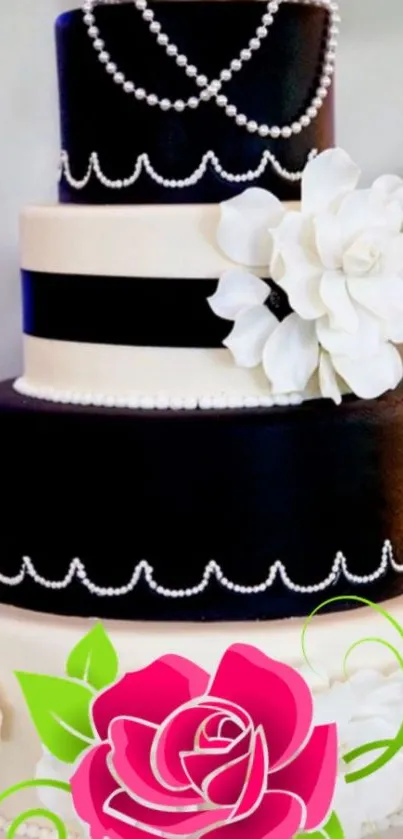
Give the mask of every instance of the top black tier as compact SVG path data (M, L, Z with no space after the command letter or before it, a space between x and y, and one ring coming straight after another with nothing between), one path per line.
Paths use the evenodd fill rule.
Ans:
M302 171L312 148L320 150L333 145L333 91L310 126L290 139L264 139L235 124L214 101L203 103L195 110L163 112L126 93L117 85L101 63L89 37L81 9L61 15L56 24L62 148L67 154L73 179L81 179L87 170L90 154L97 152L103 174L111 180L129 178L139 156L146 153L154 170L164 179L180 180L192 174L208 151L214 152L224 170L234 175L256 170L266 149L270 150L288 172ZM314 95L320 77L328 22L326 9L295 3L286 3L281 6L268 35L261 47L222 90L249 119L272 125L290 124L302 115ZM163 27L177 47L210 79L216 78L253 36L265 10L264 2L215 2L211 0L169 0L151 5ZM96 6L94 14L106 49L127 78L149 91L173 100L197 95L199 90L158 43L132 1L116 5ZM60 184L60 201L64 203L207 203L225 200L243 190L248 184L228 181L210 165L206 174L193 185L182 188L161 185L144 170L131 186L116 190L106 186L93 173L84 188L76 189L63 174ZM272 190L283 200L299 199L299 182L293 183L277 174L269 162L263 174L250 183Z

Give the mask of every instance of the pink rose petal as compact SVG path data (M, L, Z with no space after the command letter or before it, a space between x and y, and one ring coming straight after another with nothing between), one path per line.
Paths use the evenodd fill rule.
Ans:
M251 760L251 756L246 754L219 769L206 778L203 784L203 790L208 801L218 806L233 806L242 794Z
M304 818L304 809L299 801L283 792L273 792L265 794L259 807L249 818L235 822L230 822L226 825L213 830L208 835L208 839L293 839L303 826Z
M139 804L131 798L123 791L116 791L105 804L105 811L114 816L125 827L129 825L133 828L138 828L155 835L169 839L177 837L188 839L193 836L201 837L206 832L215 824L226 821L230 812L229 808L223 808L200 810L196 813L170 812L149 809Z
M156 731L155 727L147 725L140 721L118 718L112 722L109 731L109 739L112 745L111 766L122 787L126 789L146 805L170 809L194 806L196 809L201 801L200 794L196 794L191 790L179 791L175 793L169 791L161 785L155 777L151 767L151 750Z
M111 794L118 789L117 784L110 773L107 766L107 757L109 753L109 747L107 743L92 749L85 754L70 782L74 807L80 820L89 825L89 836L93 839L105 839L105 835L110 839L146 839L143 831L137 830L132 827L116 821L113 817L106 815L103 809L104 803Z
M209 689L210 695L223 697L240 706L250 715L256 727L263 726L269 751L271 769L285 765L302 745L308 736L312 722L313 706L311 693L303 678L292 668L268 657L257 649L251 646L238 644L228 649L221 661Z
M255 738L254 749L250 764L248 768L248 774L245 786L239 799L232 815L234 817L244 817L254 811L265 793L267 789L267 778L269 766L269 758L266 741L262 730L257 730Z
M207 687L209 678L206 672L187 659L173 655L168 655L157 660L144 669L125 675L121 680L96 697L92 707L92 714L94 725L100 739L106 739L109 725L114 718L123 716L134 717L159 724L170 714L181 705L203 694Z
M300 754L287 766L274 773L270 773L268 783L270 788L281 789L298 795L305 803L307 810L306 830L313 830L320 826L330 811L335 791L337 774L338 756L337 729L336 724L317 726L313 731L311 738Z
M210 751L205 751L201 752L195 751L185 753L181 752L181 758L186 774L192 783L195 789L201 789L203 782L207 776L241 756L249 754L251 743L251 732L248 730L230 745L227 744L224 749L220 749L217 753Z
M228 715L229 711L239 715L239 723L245 725L250 721L242 709L237 709L230 703L213 698L209 701L208 697L187 707L179 708L166 722L158 733L155 743L155 756L157 773L162 783L172 789L183 788L189 786L189 780L184 771L180 756L182 752L192 751L200 745L197 741L204 724L211 716L215 716L217 711L222 713L223 717Z

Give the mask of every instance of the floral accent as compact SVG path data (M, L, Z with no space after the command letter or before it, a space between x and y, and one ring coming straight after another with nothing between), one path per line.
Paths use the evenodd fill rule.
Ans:
M269 658L253 646L235 645L228 649L212 677L191 661L177 656L163 657L144 669L124 676L121 680L96 696L92 708L93 725L98 740L85 754L71 780L73 801L79 818L89 826L92 839L157 836L166 838L210 835L214 839L232 839L244 835L256 839L291 839L301 830L312 831L323 824L331 811L337 768L337 728L332 724L314 726L312 696L304 679L293 669ZM245 833L239 831L242 822L245 826Z
M308 163L302 177L301 205L299 210L287 209L271 194L255 188L221 205L221 216L217 237L221 249L234 261L255 269L260 266L286 294L293 312L280 323L267 308L270 286L243 268L230 269L221 277L216 293L208 300L212 310L220 317L234 321L234 327L224 343L230 349L238 366L253 367L262 364L273 393L282 394L305 390L315 373L321 394L340 404L342 391L349 390L363 398L374 398L397 386L403 375L403 365L395 344L403 341L403 188L392 175L379 180L369 189L357 189L361 172L342 149L330 149Z
M368 755L348 767L342 759L347 753L366 742L375 741L393 740L401 724L403 701L403 683L401 669L386 677L377 671L361 670L350 677L348 681L334 684L324 693L315 696L315 723L324 724L327 720L336 721L339 739L340 757L335 806L348 839L360 839L365 835L375 835L398 823L403 826L403 789L397 780L403 776L403 753L399 752L393 759L374 774L353 784L347 784L344 780L346 773L368 764Z

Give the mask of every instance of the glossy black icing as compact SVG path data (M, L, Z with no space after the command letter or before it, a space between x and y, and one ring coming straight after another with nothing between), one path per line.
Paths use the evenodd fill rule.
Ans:
M206 563L214 558L232 581L250 586L263 582L273 561L281 558L292 580L305 586L325 579L339 550L345 553L351 573L370 575L379 565L384 539L392 540L397 560L403 560L403 389L371 403L349 398L338 408L325 401L311 402L295 408L217 412L139 412L54 405L18 396L7 382L0 386L0 435L10 458L3 460L2 479L4 487L1 574L17 574L24 554L32 558L38 573L51 580L62 580L74 556L81 558L92 581L102 586L125 586L139 560L146 559L154 567L156 580L165 587L184 588L199 583ZM323 593L311 596L291 593L280 581L265 593L247 596L229 592L213 581L204 594L191 598L168 599L151 592L143 580L133 592L121 597L94 597L77 580L65 591L49 590L29 580L13 588L0 584L1 600L35 610L109 618L176 620L252 620L305 614L329 596L354 592L378 601L403 591L403 576L390 571L374 585L353 586L343 579Z
M226 171L237 174L256 169L265 149L270 149L289 171L301 171L312 148L320 150L333 145L333 95L332 90L315 121L299 135L289 140L266 140L239 127L212 102L203 104L195 111L165 113L127 95L113 81L99 62L83 22L81 9L59 16L56 27L62 146L69 154L73 173L77 178L84 176L91 152L99 152L102 169L109 178L124 178L132 174L138 154L147 153L155 169L165 178L181 179L194 172L207 150L215 151ZM274 125L289 124L301 116L310 102L318 84L327 25L327 12L319 7L288 3L281 6L271 30L260 49L225 88L225 94L252 119ZM246 0L231 2L167 0L151 5L171 39L209 78L213 78L247 45L261 19L265 4ZM95 8L96 20L112 57L130 80L162 96L187 99L199 90L157 43L132 2ZM246 186L226 182L214 172L210 171L198 184L184 189L168 189L157 184L145 174L130 188L119 190L106 189L94 176L83 190L74 190L63 178L60 185L60 201L78 203L208 203L228 199ZM265 173L255 184L272 190L282 199L299 198L299 186L283 180L268 166Z
M219 348L231 330L232 324L216 317L207 300L217 290L217 279L195 279L110 277L45 273L22 271L23 327L25 334L53 340L127 346L139 346ZM268 303L280 320L290 312L286 296L272 281L266 281L275 291Z

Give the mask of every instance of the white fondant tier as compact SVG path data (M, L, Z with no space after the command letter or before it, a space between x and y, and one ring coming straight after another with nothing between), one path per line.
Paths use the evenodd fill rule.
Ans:
M68 205L34 206L25 208L21 215L21 268L32 271L67 274L138 277L218 279L221 273L234 265L219 248L216 241L220 212L219 204L201 205L72 206Z
M343 679L343 659L348 649L356 642L365 638L380 638L400 649L401 641L397 632L381 615L367 607L351 612L316 616L307 631L306 640L307 654L316 672L311 671L305 663L301 647L302 620L292 619L267 623L229 624L187 624L129 623L104 621L104 626L119 655L120 674L142 668L161 656L172 653L187 657L212 673L226 649L235 642L253 644L270 656L300 670L312 688L318 703L333 690L332 708L338 708L334 682ZM15 673L21 671L63 677L65 662L72 649L93 625L93 621L41 615L3 606L0 610L0 707L3 717L1 732L0 791L15 783L34 778L42 750L24 701ZM356 648L349 660L349 679L358 673L368 686L364 714L366 722L361 735L369 742L378 738L380 718L390 724L388 704L401 691L403 697L403 673L398 673L396 661L387 647L379 643L368 643ZM0 811L10 820L27 808L39 806L35 792L29 791L9 799ZM403 823L403 813L397 809L378 824L362 828L361 835L380 835L385 826ZM363 826L370 801L358 784L352 787L352 801L362 809ZM401 625L403 621L403 597L382 605ZM402 766L401 759L397 756L392 781L400 789ZM42 839L33 826L28 834L34 839ZM340 710L343 720L346 716L342 696ZM69 825L73 831L81 829L73 822ZM351 720L353 736L358 732ZM374 671L385 675L377 680ZM403 812L403 791L400 808ZM382 772L376 776L381 782ZM49 839L49 834L44 834L43 839ZM373 675L364 675L369 669ZM393 761L387 771L392 771Z
M58 402L140 408L236 408L291 404L301 400L301 396L292 394L275 398L262 369L250 370L237 367L229 350L222 348L213 349L109 345L100 343L78 343L24 335L24 375L17 383L17 389L26 395ZM27 207L21 215L21 263L24 270L48 275L99 276L110 278L121 277L160 279L218 280L222 272L235 266L220 250L216 240L220 209L218 205L138 206L62 206ZM262 277L266 271L255 269ZM96 306L96 285L93 299Z
M275 404L298 404L303 397L297 394L276 396L271 393L268 382L262 369L249 370L236 367L229 351L225 349L185 349L150 347L129 347L68 342L43 339L25 335L24 340L24 376L16 382L16 389L24 395L66 404L89 404L114 407L127 407L135 409L171 408L175 409L265 407Z

